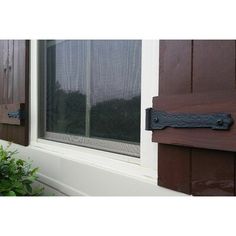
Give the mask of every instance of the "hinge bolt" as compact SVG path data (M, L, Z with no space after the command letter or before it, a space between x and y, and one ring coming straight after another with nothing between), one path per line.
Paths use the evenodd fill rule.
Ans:
M217 121L217 125L222 126L224 122L223 123L223 119L218 119Z
M152 120L156 123L160 122L159 121L158 117L157 117Z

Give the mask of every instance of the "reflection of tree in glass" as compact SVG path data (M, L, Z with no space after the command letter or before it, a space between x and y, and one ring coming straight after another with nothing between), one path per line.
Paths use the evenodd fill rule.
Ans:
M113 99L108 101L104 101L96 104L91 107L90 122L90 133L91 137L96 137L134 142L140 142L140 95L128 100L122 99ZM60 133L64 133L78 135L85 135L85 125L86 95L81 94L79 91L66 91L62 89L57 81L54 87L50 86L50 91L48 91L47 108L47 131Z
M51 89L48 95L47 110L47 131L61 133L73 134L84 135L85 133L85 108L86 96L82 94L77 91L70 91L66 92L65 90L61 89L60 85L57 81L56 84L55 89Z
M137 96L129 100L121 99L114 99L107 101L101 102L97 104L91 108L91 130L90 134L94 137L99 137L111 139L115 139L134 142L140 142L140 96Z

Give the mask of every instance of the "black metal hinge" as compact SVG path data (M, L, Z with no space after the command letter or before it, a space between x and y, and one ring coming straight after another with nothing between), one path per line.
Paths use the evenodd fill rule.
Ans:
M9 112L8 115L9 118L12 118L22 120L24 119L24 111L23 110L19 110L14 112Z
M146 130L159 130L163 129L167 127L180 128L210 128L214 130L229 130L234 121L230 114L226 113L199 114L183 113L179 113L177 114L173 113L169 113L162 111L158 111L151 108L147 108L149 109L146 109Z

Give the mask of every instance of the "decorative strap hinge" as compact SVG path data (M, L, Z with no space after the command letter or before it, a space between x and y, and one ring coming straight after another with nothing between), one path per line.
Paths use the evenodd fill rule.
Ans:
M146 109L146 130L160 130L168 127L179 128L210 128L214 130L229 130L234 121L230 114L226 113L199 114L185 113L169 113L167 112L154 110L153 108L150 108Z
M25 112L25 104L23 103L15 103L13 104L4 104L0 105L0 124L21 125L24 125L26 117Z
M18 111L10 112L8 112L8 117L11 118L22 120L24 119L25 115L24 116L24 111L19 109Z

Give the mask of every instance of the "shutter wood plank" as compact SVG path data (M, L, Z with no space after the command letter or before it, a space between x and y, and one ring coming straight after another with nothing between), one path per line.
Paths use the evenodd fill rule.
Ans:
M0 124L0 138L8 141L27 146L29 142L29 120L28 116L29 106L29 41L27 40L6 40L7 43L10 44L7 62L8 72L6 77L7 83L3 83L3 88L4 92L2 101L0 105L6 105L13 108L18 108L24 104L24 121L20 121L16 119L10 119L4 122L9 124ZM2 54L4 57L4 51ZM8 79L10 75L10 80Z
M171 128L169 127L162 130L158 130L154 132L153 137L154 142L177 145L184 146L203 148L232 151L236 151L236 124L236 91L226 92L222 92L195 94L161 96L153 98L153 107L154 109L167 112L171 114L208 114L217 113L221 112L230 113L235 122L230 128L230 130L213 130L209 128Z
M0 40L0 104L4 104L5 102L4 93L5 95L5 84L7 69L7 51L6 53L8 43L7 40ZM7 126L2 124L0 124L0 139L5 139L7 136Z
M2 40L0 40L0 104L3 104L3 88L4 72L4 54L3 56L4 48L4 41Z
M180 41L160 41L160 81L159 98L154 98L154 106L158 109L162 108L166 111L179 112L195 112L200 113L205 112L219 112L219 110L231 113L235 119L235 94L233 94L235 89L235 41L230 40L226 41L222 40L204 40L188 41L182 40ZM157 141L167 143L158 145L159 149L158 158L158 179L159 185L175 190L196 195L233 195L235 191L235 179L234 175L235 169L235 154L231 151L235 151L234 137L235 129L233 125L231 132L221 131L221 140L220 140L218 131L214 131L208 132L204 129L187 129L189 130L168 128L163 131L153 132L153 141ZM215 99L227 99L223 101L218 100L218 104L213 101L214 95L208 96L208 94L219 93ZM173 95L183 95L183 98L170 98ZM187 145L189 147L179 147L168 144L183 145ZM169 97L163 103L161 99L168 95ZM210 150L209 148L225 150L224 151ZM205 93L205 97L201 97L200 93ZM215 140L218 136L218 146ZM195 99L204 99L200 102ZM208 148L195 148L196 146Z
M24 111L25 104L21 103L22 104L18 103L19 104L8 104L0 105L0 123L2 124L19 125L24 125L24 121L22 118L21 120L17 118L9 118L8 113L19 111Z
M8 41L6 40L4 40L3 43L3 71L4 69L3 74L3 93L2 97L3 95L2 102L3 104L7 104L7 100L8 86L8 49L9 51L8 45Z
M160 61L159 84L159 95L165 95L182 94L191 93L191 53L192 49L190 40L184 41L176 40L160 40ZM191 189L190 178L190 166L191 162L190 157L191 155L190 148L184 147L180 147L169 145L158 144L158 185L178 191L190 194Z
M195 40L193 46L193 94L204 92L207 93L220 90L226 92L226 93L235 89L235 41L231 40ZM223 152L203 149L199 150L193 149L192 154L192 195L234 195L234 152ZM212 185L208 183L215 183ZM198 184L200 181L201 185ZM222 141L223 143L223 136Z
M196 196L234 196L234 166L233 162L234 162L233 154L229 152L201 149L193 149L192 156L192 194Z
M7 82L8 80L7 97L7 104L12 104L13 102L13 74L13 70L14 50L14 42L13 40L9 40L8 45L8 64L7 68L8 74Z

